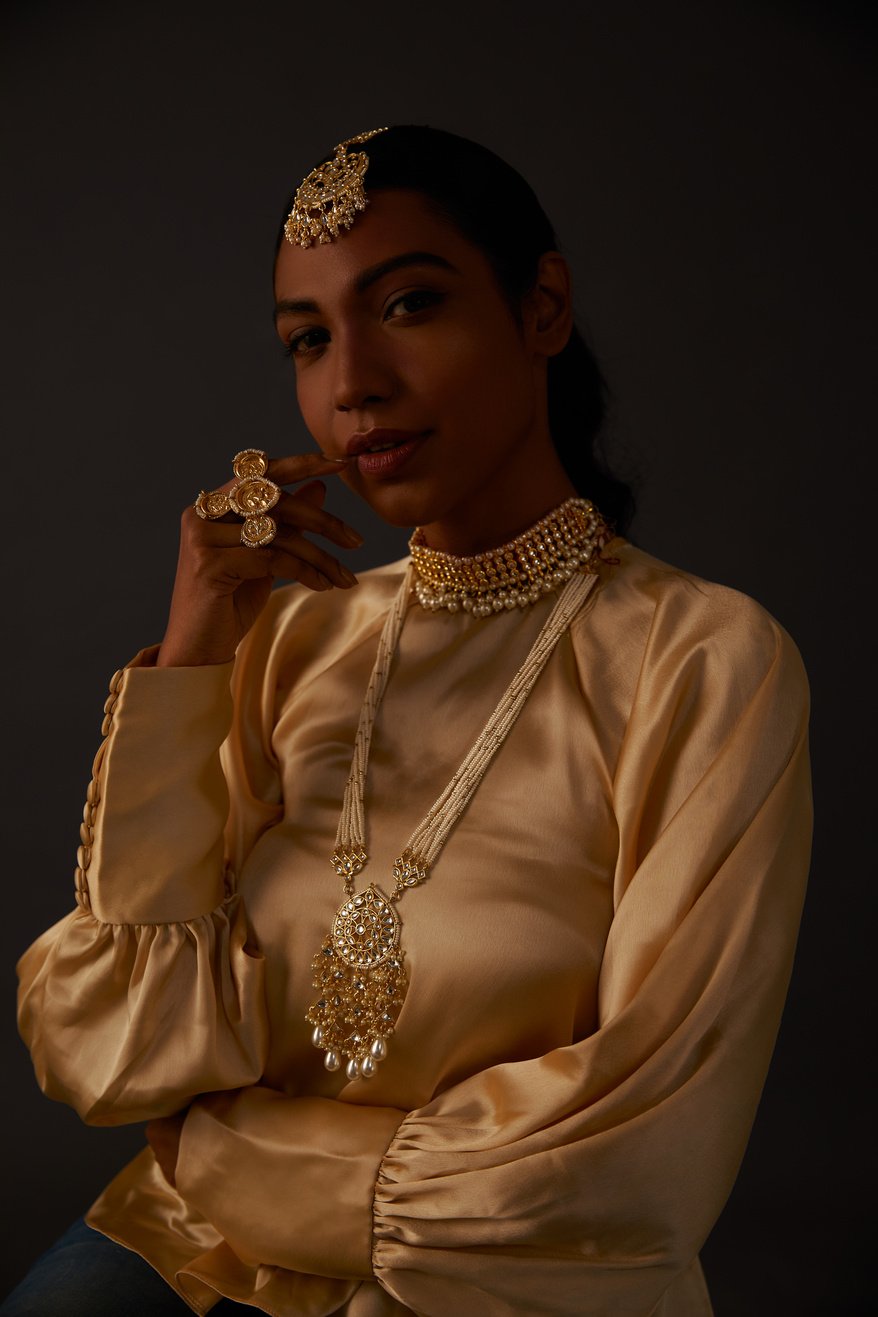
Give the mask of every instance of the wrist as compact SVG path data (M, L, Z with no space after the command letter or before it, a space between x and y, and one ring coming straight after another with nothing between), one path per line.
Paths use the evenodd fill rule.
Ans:
M172 642L163 642L156 657L155 667L175 667L219 666L231 662L234 658L234 649L230 652L222 652L206 647L198 649L176 645Z

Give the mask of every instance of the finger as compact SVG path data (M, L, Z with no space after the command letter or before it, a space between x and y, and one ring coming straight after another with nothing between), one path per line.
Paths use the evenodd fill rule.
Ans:
M326 486L321 480L314 480L304 485L296 491L296 497L305 501L316 507L322 507L326 494Z
M301 490L293 494L283 493L271 513L277 521L319 534L345 548L360 547L364 538L352 527L335 515L314 504L308 499L303 499Z
M275 459L268 459L268 466L265 474L267 478L281 485L294 484L313 477L339 473L347 464L348 458L340 462L326 458L321 453L310 453ZM227 492L239 483L238 476L232 475L228 480L211 488Z
M223 594L232 594L240 583L267 578L298 581L312 589L321 591L334 588L335 583L322 573L314 564L274 544L255 549L240 545L240 539L235 546L218 549L213 552L209 570L204 575L213 580Z
M286 547L307 547L307 561L315 561L315 555L326 561L319 568L324 571L331 563L337 575L342 566L334 557L301 536L299 531L307 531L321 535L346 549L357 548L363 543L363 537L335 516L307 503L301 503L295 494L283 494L269 513L278 528L272 544L280 542ZM191 534L197 543L215 549L232 549L241 544L241 532L244 522L234 515L207 522L200 521L195 511L190 518Z
M343 547L361 547L364 538L354 529L332 514L323 512L322 508L327 488L322 480L311 480L293 495L281 491L274 515L276 520L285 520L294 525L298 525L323 535ZM197 502L194 510L199 519L226 525L236 525L237 514L230 510L225 515L204 517ZM304 462L313 466L314 460L325 465L325 459L320 455L309 454L299 458L283 459L288 463ZM234 478L218 488L218 492L229 493L239 482ZM279 474L273 465L265 475L271 483L278 484L272 477ZM292 483L288 468L286 484Z
M344 471L352 459L347 458L338 460L326 458L320 453L312 453L274 459L269 462L268 476L280 485L289 485L316 476L339 474Z
M274 580L295 581L315 591L321 592L334 589L338 583L342 588L350 588L350 584L357 584L354 577L351 582L337 582L331 579L314 564L302 557L273 542L272 545L254 550L243 550L253 558L260 559L261 563L255 564L246 561L239 566L242 574L248 576L268 575Z
M278 502L269 510L277 524L299 528L321 535L343 548L359 548L363 543L363 538L355 529L333 514L324 510L320 505L325 494L325 488L319 483L305 486L294 494L281 492ZM229 546L235 543L234 527L241 527L241 520L236 514L230 513L222 517L202 521L203 529L200 536L201 541L219 546Z
M330 554L290 527L279 525L277 534L272 544L292 556L313 566L334 584L344 588L350 588L358 584L356 577L342 564Z
M310 565L283 553L278 553L273 564L272 579L298 582L308 588L318 592L330 591L335 588L332 582L325 577L315 568Z
M274 574L270 561L271 552L282 552L291 559L307 564L327 579L330 584L349 589L358 584L356 577L333 556L300 534L296 528L280 523L274 538L269 544L256 549L241 544L241 524L239 520L237 525L227 525L222 522L209 523L201 533L201 552L217 553L219 560L215 568L227 581L231 575L243 579L253 579L269 574ZM284 574L287 579L298 579L295 572L286 570Z

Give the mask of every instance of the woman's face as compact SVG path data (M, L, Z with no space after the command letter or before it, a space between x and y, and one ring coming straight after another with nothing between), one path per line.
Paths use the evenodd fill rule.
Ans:
M299 406L316 445L329 457L351 457L341 477L391 525L425 527L429 544L455 552L475 552L517 533L574 491L559 463L549 435L545 397L546 344L558 352L570 330L545 337L546 317L558 320L560 302L570 299L562 257L550 258L548 302L543 288L525 301L521 325L513 316L486 258L454 225L435 215L418 193L401 190L378 190L351 229L331 243L303 249L283 242L276 262L277 331L293 357Z

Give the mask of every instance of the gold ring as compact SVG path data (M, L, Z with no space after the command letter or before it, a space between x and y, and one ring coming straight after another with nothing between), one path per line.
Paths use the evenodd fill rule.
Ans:
M244 519L241 531L241 543L254 549L269 544L277 534L277 523L267 512L276 505L281 495L280 487L265 476L269 463L267 455L263 450L249 448L236 453L232 464L236 482L230 490L201 491L193 507L202 519L213 521L233 512Z
M230 511L229 494L223 491L206 491L202 490L195 501L194 508L197 513L202 519L209 520L218 519Z
M251 477L259 477L264 476L268 468L268 457L264 451L250 448L240 451L233 459L233 471L236 477L240 480Z
M279 500L281 491L278 485L264 477L251 476L240 479L229 492L228 501L232 511L243 517L249 517L268 512Z
M262 547L270 543L274 538L277 532L277 525L273 518L266 514L260 513L247 517L244 521L241 531L241 541L243 545L252 548Z

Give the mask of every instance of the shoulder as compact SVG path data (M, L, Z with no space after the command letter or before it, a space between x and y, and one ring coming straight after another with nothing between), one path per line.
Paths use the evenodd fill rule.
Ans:
M648 672L668 682L723 674L726 685L752 689L771 671L802 698L807 698L807 681L796 645L778 621L756 600L737 590L703 578L662 561L623 540L614 541L608 551L615 561L605 571L591 616L582 619L581 638L592 631L595 643L614 649L640 679Z

